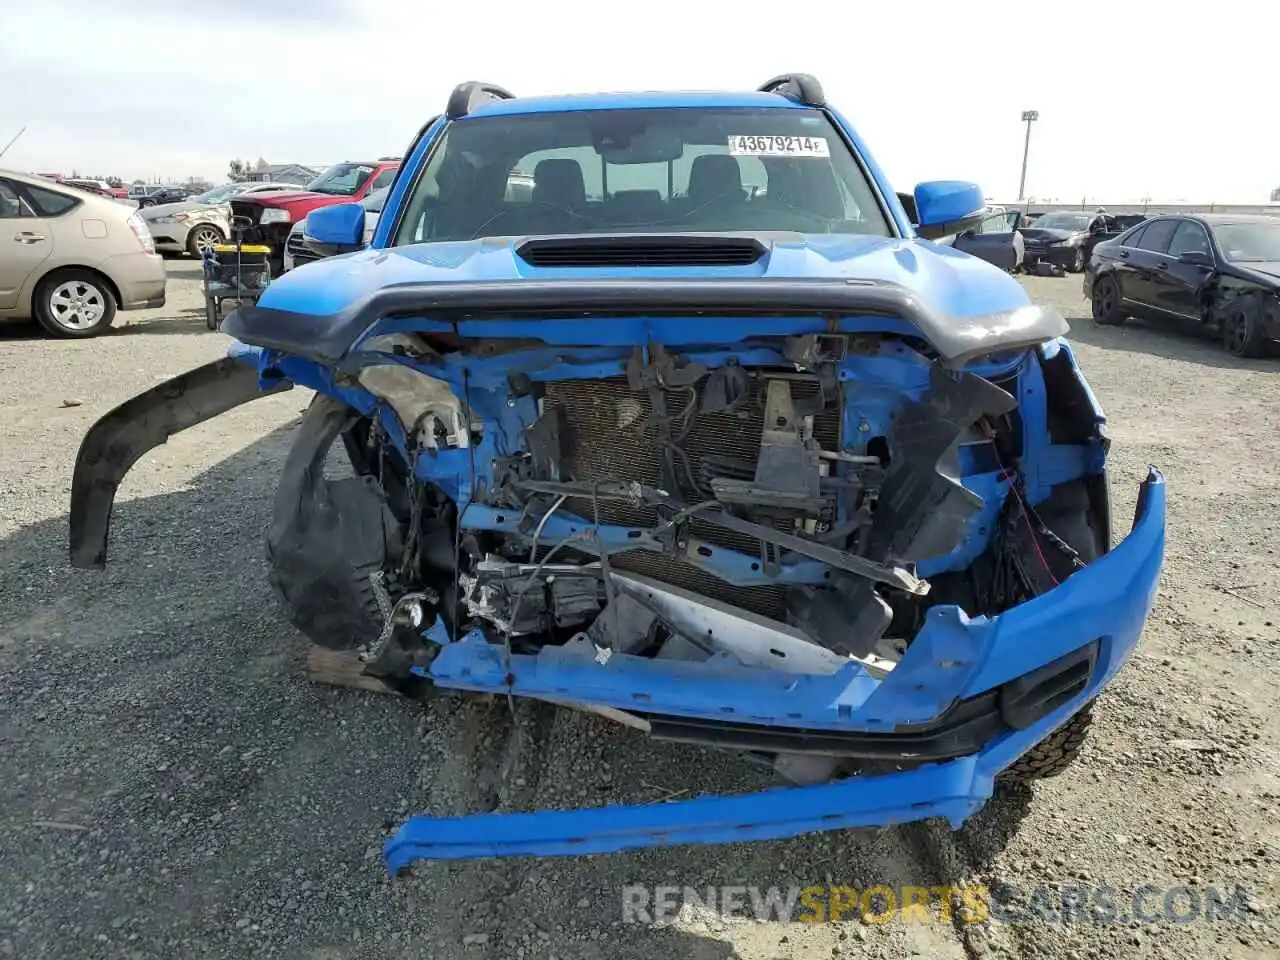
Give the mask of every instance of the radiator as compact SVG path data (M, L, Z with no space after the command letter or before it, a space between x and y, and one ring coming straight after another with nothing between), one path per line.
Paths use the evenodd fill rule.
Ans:
M647 392L632 390L624 376L600 380L551 381L545 385L544 405L563 408L566 428L564 474L578 481L637 481L654 487L662 487L662 452ZM763 386L760 378L752 378L750 395L739 411L693 414L690 422L683 419L689 400L687 393L666 392L665 399L673 439L689 428L679 445L689 458L688 470L701 477L704 457L739 461L753 471L758 456L763 424ZM667 582L776 619L784 619L784 586L736 587L689 563L638 549L611 557L614 566ZM758 557L761 550L760 542L696 520L690 522L690 532L699 539ZM655 526L661 518L650 508L603 501L598 504L600 522L634 526ZM840 412L833 407L814 419L814 437L824 449L838 449ZM792 394L798 401L818 395L817 380L779 369L776 373L792 381ZM682 460L676 458L678 490L668 491L691 503L705 499L683 476ZM594 514L591 500L568 500L565 508L590 520Z

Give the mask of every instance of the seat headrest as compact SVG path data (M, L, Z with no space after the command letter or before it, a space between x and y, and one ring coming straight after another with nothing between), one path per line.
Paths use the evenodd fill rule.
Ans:
M585 189L583 173L580 164L571 158L550 158L538 162L534 171L534 187L532 193L532 201L553 204L557 206L576 206L585 202Z
M740 200L745 200L740 167L736 158L726 154L708 154L697 157L691 166L688 193L689 199L700 202L729 197Z

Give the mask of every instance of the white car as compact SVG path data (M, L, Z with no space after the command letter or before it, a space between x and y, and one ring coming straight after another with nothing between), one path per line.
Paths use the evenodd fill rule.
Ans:
M225 184L182 201L145 207L141 212L160 252L177 254L185 252L197 257L216 244L223 242L231 236L231 212L228 202L233 196L239 196L296 192L301 189L297 185L273 182L235 182Z
M330 256L333 252L317 246L306 234L306 217L294 224L288 236L283 255L283 271L287 272L297 266ZM365 210L365 223L363 241L364 246L369 246L378 222L381 210L390 191L390 186L373 192L360 201Z

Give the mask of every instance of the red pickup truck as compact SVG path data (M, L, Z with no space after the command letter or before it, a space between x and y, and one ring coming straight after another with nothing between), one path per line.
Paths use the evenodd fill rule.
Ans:
M251 224L244 233L245 241L266 244L272 248L270 257L273 274L282 272L285 243L294 223L304 218L313 210L324 206L361 200L372 192L391 185L400 166L400 158L382 158L376 161L338 163L329 168L305 188L298 191L234 197L230 200L233 216L246 218Z

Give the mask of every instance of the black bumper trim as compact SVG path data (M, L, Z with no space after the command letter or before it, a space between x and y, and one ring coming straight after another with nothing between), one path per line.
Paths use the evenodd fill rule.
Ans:
M956 702L939 717L927 723L904 725L883 733L769 726L711 719L638 714L648 721L652 738L763 753L791 753L874 760L943 761L977 753L994 737L1030 726L1083 692L1092 676L1097 663L1100 642L1096 641L995 689Z
M792 728L730 723L718 720L648 716L653 738L767 753L794 753L881 760L905 758L922 761L944 760L975 753L989 740L1005 729L1000 716L997 690L956 703L938 719L925 724L902 726L885 733Z
M1008 682L1001 687L1001 718L1011 728L1017 730L1025 729L1079 695L1087 686L1096 668L1101 641L1095 641L1051 662L1036 670Z

